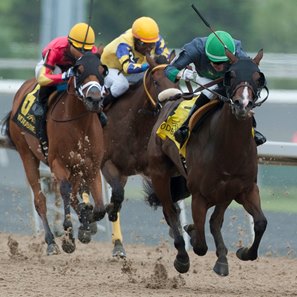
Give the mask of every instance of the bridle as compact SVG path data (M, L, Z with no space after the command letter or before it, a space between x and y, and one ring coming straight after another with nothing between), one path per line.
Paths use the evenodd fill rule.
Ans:
M90 94L92 89L97 89L101 95L104 91L104 76L106 75L107 69L100 62L99 58L95 55L91 53L86 53L76 61L74 68L75 74L73 84L74 82L74 88L76 92L77 97L82 101L91 98ZM90 75L94 75L99 81L90 81L84 84L85 79ZM102 74L98 71L100 64L104 69L104 73ZM84 70L83 72L79 72L79 66L83 64Z
M266 85L266 79L264 74L260 70L256 64L249 58L242 58L235 63L231 65L228 71L224 74L223 85L225 87L227 98L233 103L232 99L239 88L246 88L250 90L252 94L252 104L251 108L254 108L260 106L268 99L269 91ZM266 91L266 97L259 101L260 96L263 89L267 90ZM252 79L256 75L260 76L256 79Z

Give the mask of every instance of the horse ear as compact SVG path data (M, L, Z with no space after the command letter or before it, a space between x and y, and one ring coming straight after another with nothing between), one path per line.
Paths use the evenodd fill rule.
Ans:
M102 54L104 49L104 45L100 44L97 48L97 52L99 55L100 57Z
M263 49L260 49L257 54L253 60L257 65L259 65L261 60L263 57Z
M239 59L226 47L225 46L225 51L226 55L230 61L231 65L232 64L236 63Z
M146 59L151 68L155 67L157 64L154 60L149 54L150 53L146 53Z

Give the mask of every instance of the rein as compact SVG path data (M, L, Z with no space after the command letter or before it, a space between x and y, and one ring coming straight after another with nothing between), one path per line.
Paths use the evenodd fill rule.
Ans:
M88 114L88 111L86 111L82 113L75 117L66 119L55 119L52 115L56 107L59 102L63 97L64 94L66 94L66 92L62 92L58 97L51 111L51 118L54 122L61 123L75 121L79 119L80 119ZM75 94L70 94L67 90L67 94L73 95ZM78 96L76 95L79 100L80 100Z
M159 69L166 69L164 68L168 65L166 64L156 65L150 72L150 69L147 69L144 75L143 79L143 83L144 89L146 94L149 99L150 102L155 109L157 106L157 100L154 100L149 91L147 87L147 79L149 75L149 73L153 74L153 72Z

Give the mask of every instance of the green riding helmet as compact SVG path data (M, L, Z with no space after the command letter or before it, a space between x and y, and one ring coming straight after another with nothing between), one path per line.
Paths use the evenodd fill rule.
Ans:
M213 32L208 37L206 42L205 51L207 56L210 61L215 62L224 62L228 61L228 58L225 53L225 48L218 38L216 36ZM235 44L233 39L231 35L228 33L224 31L216 31L216 33L222 41L233 54L235 54Z

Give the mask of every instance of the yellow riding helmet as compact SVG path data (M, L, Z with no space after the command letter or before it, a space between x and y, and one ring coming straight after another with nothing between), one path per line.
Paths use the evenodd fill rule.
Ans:
M141 17L137 19L133 22L132 29L132 33L134 37L146 43L153 43L159 40L159 29L157 24L152 18L148 17Z
M86 50L91 50L94 45L95 41L95 35L94 31L92 27L85 23L79 23L75 25L74 25L70 31L68 37L69 42L75 47L78 48L82 48Z

